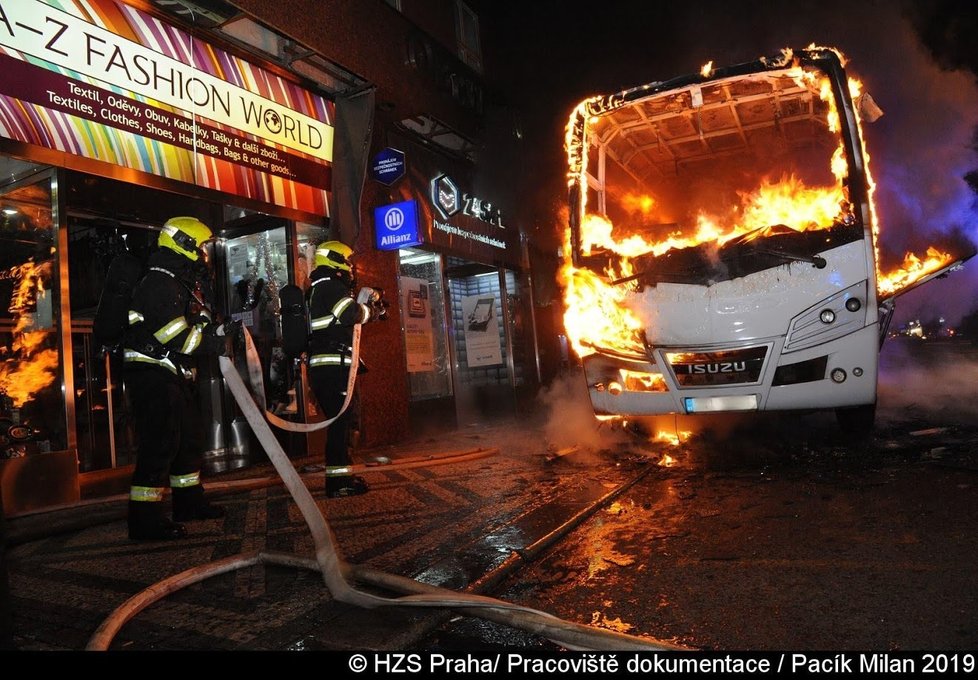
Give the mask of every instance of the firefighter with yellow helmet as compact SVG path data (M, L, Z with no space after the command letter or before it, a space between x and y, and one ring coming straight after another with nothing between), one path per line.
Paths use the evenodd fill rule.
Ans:
M202 246L212 238L211 229L195 217L183 216L166 220L158 239L158 247L149 257L146 272L133 291L129 315L130 326L124 340L123 374L133 408L138 450L131 484L128 517L129 537L134 540L155 540L178 539L187 533L181 522L223 517L223 509L206 501L200 477L204 438L195 391L195 356L202 352L224 353L227 336L235 330L233 325L214 322L207 295L209 278ZM164 504L167 487L172 501L172 520Z
M309 306L310 331L308 354L309 380L319 406L327 419L336 418L327 428L325 452L326 496L332 498L358 495L368 492L368 486L362 478L351 473L351 461L347 442L350 419L349 408L340 413L347 398L347 389L352 363L353 326L383 317L384 311L380 291L362 287L356 298L352 294L356 283L352 249L341 241L322 242L315 250L314 268L310 275Z

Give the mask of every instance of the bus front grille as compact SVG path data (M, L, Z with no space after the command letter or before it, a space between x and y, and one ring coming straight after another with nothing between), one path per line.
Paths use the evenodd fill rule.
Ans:
M680 387L696 387L737 385L758 383L768 350L766 346L717 351L701 352L665 352L665 358L676 380Z

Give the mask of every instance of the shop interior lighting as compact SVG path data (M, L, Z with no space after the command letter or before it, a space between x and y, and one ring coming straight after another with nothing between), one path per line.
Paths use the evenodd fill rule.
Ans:
M414 251L402 249L399 251L400 255L400 264L405 264L409 265L426 263L434 261L437 257L435 254L422 251Z

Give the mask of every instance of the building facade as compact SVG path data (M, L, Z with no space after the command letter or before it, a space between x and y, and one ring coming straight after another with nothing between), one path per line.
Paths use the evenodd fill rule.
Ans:
M369 370L358 379L357 433L361 447L392 443L431 428L450 427L515 412L535 391L541 380L532 280L525 238L509 207L515 199L511 186L482 172L482 156L492 149L491 113L498 104L484 81L478 16L461 0L401 3L376 0L22 0L0 5L0 200L3 218L0 228L0 331L5 347L0 378L0 493L8 515L76 499L88 478L127 474L136 448L118 365L92 339L92 322L109 261L122 247L144 256L155 244L160 226L169 216L194 215L212 227L217 237L212 254L218 312L243 320L262 362L265 403L280 416L299 423L322 419L304 379L304 366L282 352L280 290L288 284L306 285L316 244L334 238L355 247L359 283L385 290L390 318L364 327L360 350ZM213 472L253 464L264 457L212 361L199 365L200 404L209 431L205 465ZM294 456L321 451L323 433L280 433L285 449Z

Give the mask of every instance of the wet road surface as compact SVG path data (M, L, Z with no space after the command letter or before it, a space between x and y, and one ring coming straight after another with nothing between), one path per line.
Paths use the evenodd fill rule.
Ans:
M700 649L805 650L975 650L978 646L978 429L973 400L956 393L973 366L974 348L970 345L917 347L900 346L884 358L878 426L872 438L857 441L840 433L832 414L788 414L715 419L672 449L636 439L630 447L634 455L646 455L656 468L549 551L497 589L499 598L548 611L565 619ZM551 643L470 619L459 619L427 642L435 648L551 647ZM939 370L950 358L954 371Z
M448 441L422 441L425 450L497 445L499 455L429 468L372 470L368 495L328 502L316 484L314 496L329 520L346 560L458 591L474 589L581 624L703 649L978 649L978 577L973 567L978 541L978 427L974 346L962 344L930 349L909 361L901 346L882 376L879 427L872 438L859 442L840 433L831 414L786 414L672 423L672 434L686 432L677 447L629 429L586 431L576 426L594 420L572 400L554 401L548 422L463 429ZM308 529L281 487L251 486L220 498L228 517L194 526L186 541L143 545L127 542L121 517L66 533L14 541L8 548L15 643L24 650L79 650L113 609L138 591L185 569L258 549L309 556L312 546ZM367 650L519 648L554 649L553 643L479 618L403 608L367 610L335 602L315 572L256 565L191 587L145 610L119 633L111 648L147 650Z

